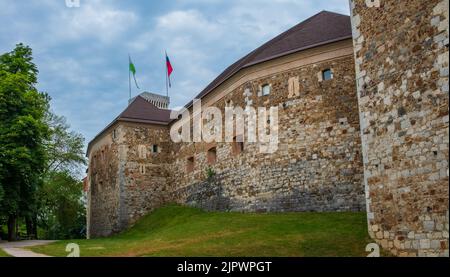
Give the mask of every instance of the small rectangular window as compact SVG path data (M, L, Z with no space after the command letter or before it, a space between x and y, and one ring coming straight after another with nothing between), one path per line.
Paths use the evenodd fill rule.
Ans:
M114 129L112 132L112 138L114 142L117 138L117 129Z
M139 166L139 170L141 174L145 174L146 173L146 169L145 164L144 166L143 164Z
M152 153L158 153L158 144L157 146L156 144L152 146Z
M322 71L322 77L323 81L330 80L334 77L333 76L331 69L326 69Z
M217 156L217 152L215 147L214 147L210 149L209 149L207 153L207 160L209 165L215 164L216 162Z
M193 172L194 168L194 157L189 157L187 160L186 169L187 173L189 173Z
M268 84L264 85L262 87L262 95L265 96L270 94L271 90L271 86Z
M234 155L238 155L244 151L244 146L243 137L241 136L236 136L238 137L234 137L233 140L232 150Z

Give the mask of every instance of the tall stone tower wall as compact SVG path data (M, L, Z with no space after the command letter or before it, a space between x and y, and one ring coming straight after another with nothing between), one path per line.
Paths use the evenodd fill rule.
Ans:
M404 256L448 256L449 204L449 157L449 90L448 83L449 57L448 42L448 0L411 0L407 1L375 0L351 0L351 6L358 97L359 105L369 233L377 242L397 255Z
M169 174L167 168L170 160L169 149L169 132L166 126L160 126L130 122L120 121L111 126L92 146L89 157L89 171L88 178L89 184L87 218L87 234L88 238L108 236L124 230L145 214L167 202L167 181Z

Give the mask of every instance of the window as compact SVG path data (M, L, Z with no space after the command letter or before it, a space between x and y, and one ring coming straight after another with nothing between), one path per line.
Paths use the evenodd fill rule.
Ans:
M233 152L235 155L239 154L244 151L244 149L243 136L241 135L233 138Z
M117 135L118 132L117 129L114 129L112 133L112 138L114 142L118 137L118 133Z
M271 86L268 84L266 84L262 86L262 96L265 96L270 94L271 90Z
M194 169L194 157L190 157L187 159L187 163L186 168L187 173L191 173Z
M141 164L139 167L139 171L141 174L145 174L146 173L146 169L145 165Z
M242 136L237 136L239 137L234 137L233 140L232 150L234 155L238 155L244 151L244 144L242 138Z
M101 181L99 181L97 189L98 192L102 192L103 184L103 182Z
M152 147L152 153L158 153L158 145L154 144Z
M209 149L207 153L207 161L209 165L215 164L217 159L217 154L216 147L212 147L214 148Z
M333 76L331 69L326 69L322 71L322 79L323 81L330 80L334 77Z

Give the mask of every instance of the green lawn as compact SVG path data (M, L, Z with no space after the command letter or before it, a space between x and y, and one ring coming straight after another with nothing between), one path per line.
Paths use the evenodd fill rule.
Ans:
M172 205L159 209L141 219L135 226L120 234L107 238L84 240L61 241L48 245L29 248L33 251L53 256L66 256L65 247L67 243L73 242L79 244L81 256L366 256L365 247L367 243L371 242L367 233L366 214L362 212L322 213L272 213L266 214L227 212L207 212L197 209Z
M7 254L4 250L0 248L0 257L9 257L11 256Z

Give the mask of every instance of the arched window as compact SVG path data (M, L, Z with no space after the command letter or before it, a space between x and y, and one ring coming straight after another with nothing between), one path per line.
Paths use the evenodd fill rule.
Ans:
M209 165L215 164L217 159L217 152L216 147L213 147L209 149L207 153L207 161Z

